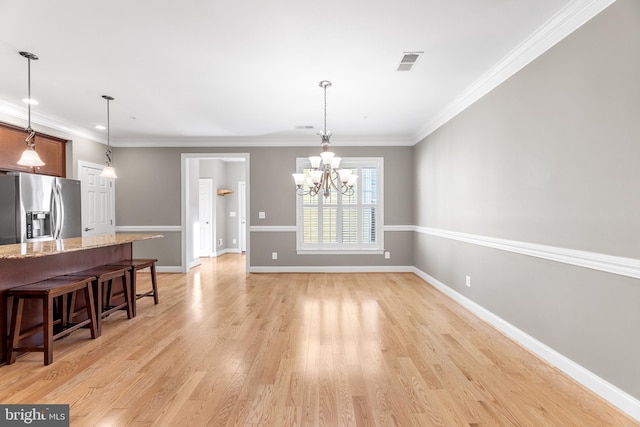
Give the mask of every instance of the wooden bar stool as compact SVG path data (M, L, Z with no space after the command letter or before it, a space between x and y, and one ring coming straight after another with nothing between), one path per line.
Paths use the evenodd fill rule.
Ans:
M89 325L92 339L99 336L97 318L92 287L92 283L95 277L91 275L80 275L75 277L61 276L30 284L9 289L6 296L13 296L13 302L6 364L11 364L15 362L17 352L44 352L44 365L53 363L53 340L66 335L80 328ZM24 299L38 299L42 300L43 320L42 324L25 331L21 331ZM78 291L83 291L86 304L87 319L77 323L71 323L75 315L67 315L67 296ZM19 341L40 331L43 331L43 347L18 347ZM60 319L54 320L54 300L59 297L63 300L60 306ZM61 324L61 332L54 333L55 324Z
M122 309L126 309L128 318L131 319L133 315L132 293L131 289L130 274L131 267L125 266L106 265L96 267L76 273L71 273L66 276L91 275L95 277L93 283L96 291L95 293L98 334L101 335L102 329L102 319L115 311ZM123 285L124 302L116 305L110 305L112 286L112 281L121 277ZM103 296L104 287L104 283L107 283L106 296Z
M137 311L136 304L137 299L140 299L144 297L154 297L154 305L159 303L158 291L157 287L156 266L157 259L132 259L130 260L124 260L111 265L120 266L124 266L131 267L130 276L132 295L134 295L133 306L133 316L136 316ZM137 293L137 282L136 280L137 272L146 268L150 268L152 287L150 290L141 293Z

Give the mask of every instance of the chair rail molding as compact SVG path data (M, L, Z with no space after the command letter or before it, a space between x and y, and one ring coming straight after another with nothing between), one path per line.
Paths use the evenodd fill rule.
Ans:
M139 232L182 232L182 226L178 225L135 225L131 226L116 226L116 232L126 233Z
M640 259L621 257L598 253L525 242L504 239L426 227L416 226L415 231L419 233L463 242L501 250L540 258L563 263L633 278L640 278Z

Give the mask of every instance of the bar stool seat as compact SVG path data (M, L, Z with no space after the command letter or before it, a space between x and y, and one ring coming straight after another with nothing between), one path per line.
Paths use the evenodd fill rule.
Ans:
M89 325L92 339L99 336L97 319L92 286L95 276L86 274L75 276L60 276L38 282L9 289L6 296L13 296L13 302L6 364L11 364L15 362L17 352L44 352L44 365L53 363L53 340L66 335L80 328ZM43 324L22 332L22 318L25 299L38 299L42 300ZM68 315L67 298L69 294L75 295L76 291L83 291L86 304L87 319L77 323L71 323L76 314ZM43 347L18 347L19 341L41 331L43 332ZM54 321L54 302L59 296L62 302L59 306L60 318ZM54 327L57 323L61 325L60 331L54 334Z
M94 284L96 290L95 294L98 332L100 336L102 329L102 319L114 312L121 309L126 309L128 318L131 319L133 315L132 293L131 289L130 274L131 267L126 266L104 265L82 271L68 274L67 276L90 275L95 277ZM113 279L121 278L123 284L124 302L116 305L110 305L112 293L112 285ZM103 296L104 287L103 283L107 283L106 296Z
M131 267L130 276L132 295L134 295L133 306L133 316L135 317L137 313L136 301L144 297L153 297L156 305L159 303L157 284L156 267L157 259L139 259L124 260L110 265ZM136 281L137 272L146 268L150 268L152 287L150 290L141 293L137 293L137 279Z

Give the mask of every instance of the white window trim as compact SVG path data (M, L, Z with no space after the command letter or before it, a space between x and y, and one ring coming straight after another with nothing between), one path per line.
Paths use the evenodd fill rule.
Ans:
M303 249L302 212L302 196L296 195L296 248L298 254L321 254L325 255L336 254L384 254L384 159L381 157L351 157L342 159L342 163L347 167L376 166L378 173L376 184L377 194L377 218L376 231L377 241L374 247L370 248L359 246L349 249L338 248L327 245L326 249L321 248ZM308 158L296 158L296 171L301 172L306 168L310 167L310 162Z

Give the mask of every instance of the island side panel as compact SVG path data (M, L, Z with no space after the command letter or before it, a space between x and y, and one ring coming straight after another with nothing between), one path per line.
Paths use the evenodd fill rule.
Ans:
M87 269L132 258L132 243L125 243L116 245L36 257L12 259L0 259L0 366L5 364L11 313L10 302L6 296L6 290L16 286L32 283L53 277ZM25 304L23 323L24 328L37 325L42 322L41 304L28 300ZM25 341L32 345L39 345L43 342L41 334L36 334Z

